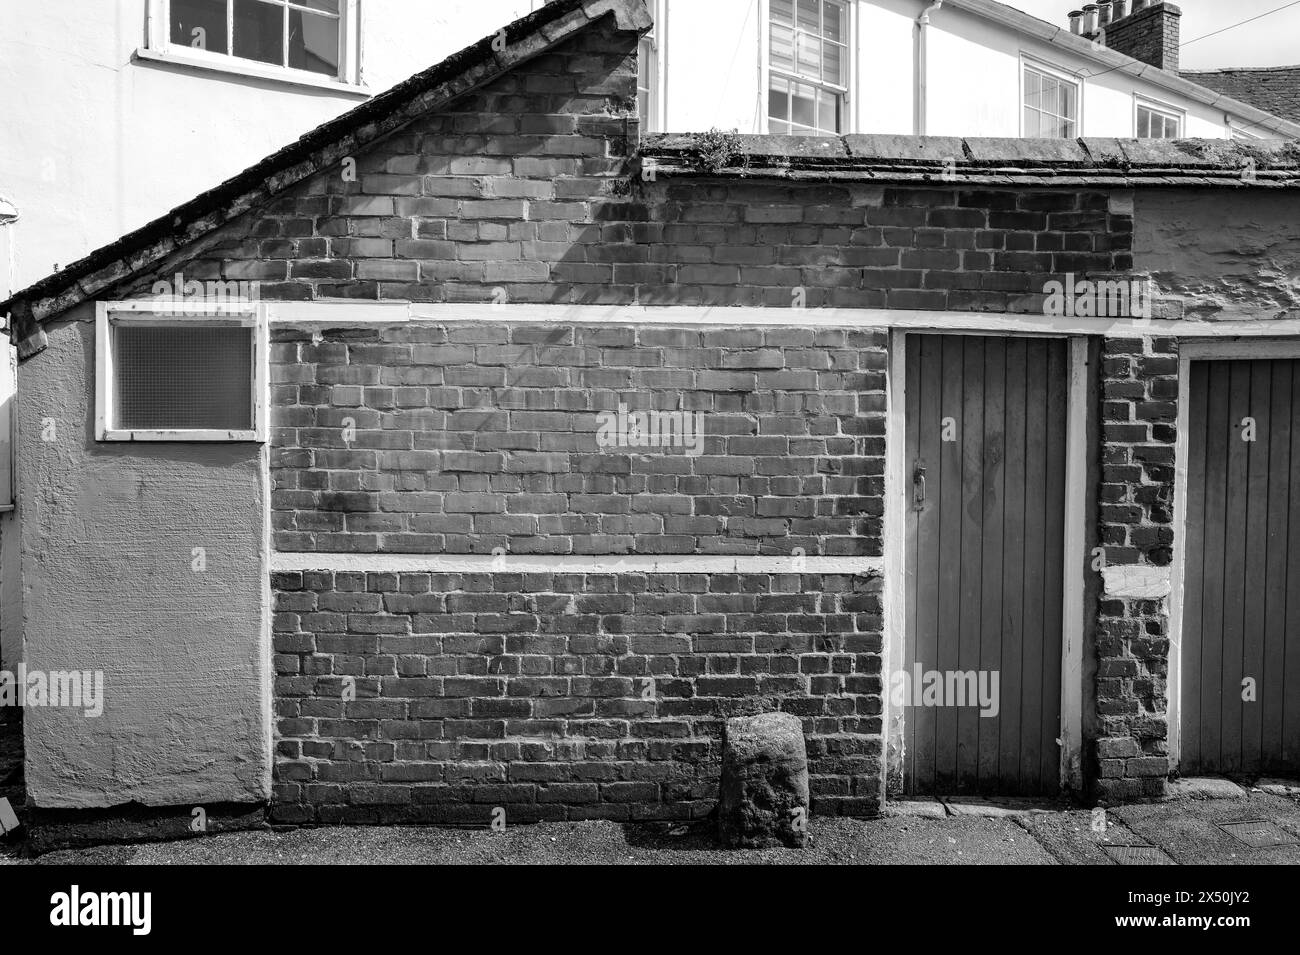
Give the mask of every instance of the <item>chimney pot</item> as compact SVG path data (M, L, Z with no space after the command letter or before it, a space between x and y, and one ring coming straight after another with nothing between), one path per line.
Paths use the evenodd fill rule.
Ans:
M1104 29L1111 21L1111 4L1110 0L1101 0L1097 3L1098 21L1098 25L1099 29Z
M1112 5L1112 14L1111 23L1124 19L1128 14L1128 4L1129 0L1113 0Z
M1086 4L1083 9L1083 22L1082 31L1084 36L1091 36L1097 34L1098 17L1096 4Z
M1132 0L1132 9L1130 13L1135 14L1148 6L1148 0Z
M1081 20L1083 16L1082 11L1075 11L1069 12L1070 29L1072 34L1078 35L1081 30Z

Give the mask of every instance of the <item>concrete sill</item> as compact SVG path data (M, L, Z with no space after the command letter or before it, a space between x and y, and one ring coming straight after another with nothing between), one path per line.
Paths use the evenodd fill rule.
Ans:
M166 51L140 47L135 50L134 59L273 82L287 86L324 90L340 95L366 99L372 95L371 90L363 85L347 83L305 71L287 69L237 57L213 54L181 47L169 47Z

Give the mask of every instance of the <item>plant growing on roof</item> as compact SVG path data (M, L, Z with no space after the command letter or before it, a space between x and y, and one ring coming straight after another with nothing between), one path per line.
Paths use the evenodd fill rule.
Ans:
M691 138L694 151L701 166L712 173L717 173L728 166L733 165L735 160L745 158L736 130L722 131L715 127L706 132L692 135Z

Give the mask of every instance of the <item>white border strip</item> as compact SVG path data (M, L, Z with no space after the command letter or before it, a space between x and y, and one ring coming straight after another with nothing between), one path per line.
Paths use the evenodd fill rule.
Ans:
M826 308L797 309L738 306L709 307L500 304L444 304L365 302L267 302L268 317L272 323L298 325L369 325L422 321L456 323L617 324L711 326L841 327L874 330L892 329L1053 336L1099 335L1109 337L1165 336L1183 338L1225 339L1265 336L1300 336L1300 319L1207 322L1133 319L1082 319L1043 315L887 309Z
M1178 770L1181 756L1181 650L1184 577L1186 557L1186 515L1189 467L1190 387L1190 365L1193 349L1183 346L1179 351L1175 455L1173 526L1173 553L1170 568L1170 591L1167 604L1169 645L1166 662L1166 735L1168 767L1171 774ZM1213 355L1198 355L1207 359Z
M1084 338L1072 338L1068 345L1069 375L1067 397L1066 473L1066 503L1064 537L1061 676L1060 781L1065 788L1076 791L1082 790L1082 704L1085 569L1089 556L1085 551L1086 530L1087 436L1088 341Z
M882 655L887 672L882 692L882 715L885 770L882 783L887 789L889 776L894 774L905 783L905 709L892 706L890 680L892 674L906 670L907 630L906 595L908 480L906 470L907 456L906 433L906 332L894 331L889 342L889 370L887 382L886 460L883 546L886 570L884 585L884 651Z
M423 555L292 552L275 552L270 561L271 572L325 571L338 572L411 573L556 573L612 574L621 573L717 574L880 574L883 570L883 559L874 557L641 555L635 556L565 555Z

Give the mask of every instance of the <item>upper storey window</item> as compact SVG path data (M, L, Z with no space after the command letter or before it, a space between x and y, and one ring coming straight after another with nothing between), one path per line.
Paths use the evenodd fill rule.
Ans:
M1027 137L1056 138L1075 138L1078 134L1079 85L1047 70L1025 65L1024 70L1024 124L1023 135Z
M358 85L360 79L357 55L357 0L150 0L149 47L138 54L146 58L171 61L228 72L319 86Z
M849 13L846 3L835 0L770 0L768 75L768 125L770 134L834 135L846 131L846 105L848 93L849 35Z

